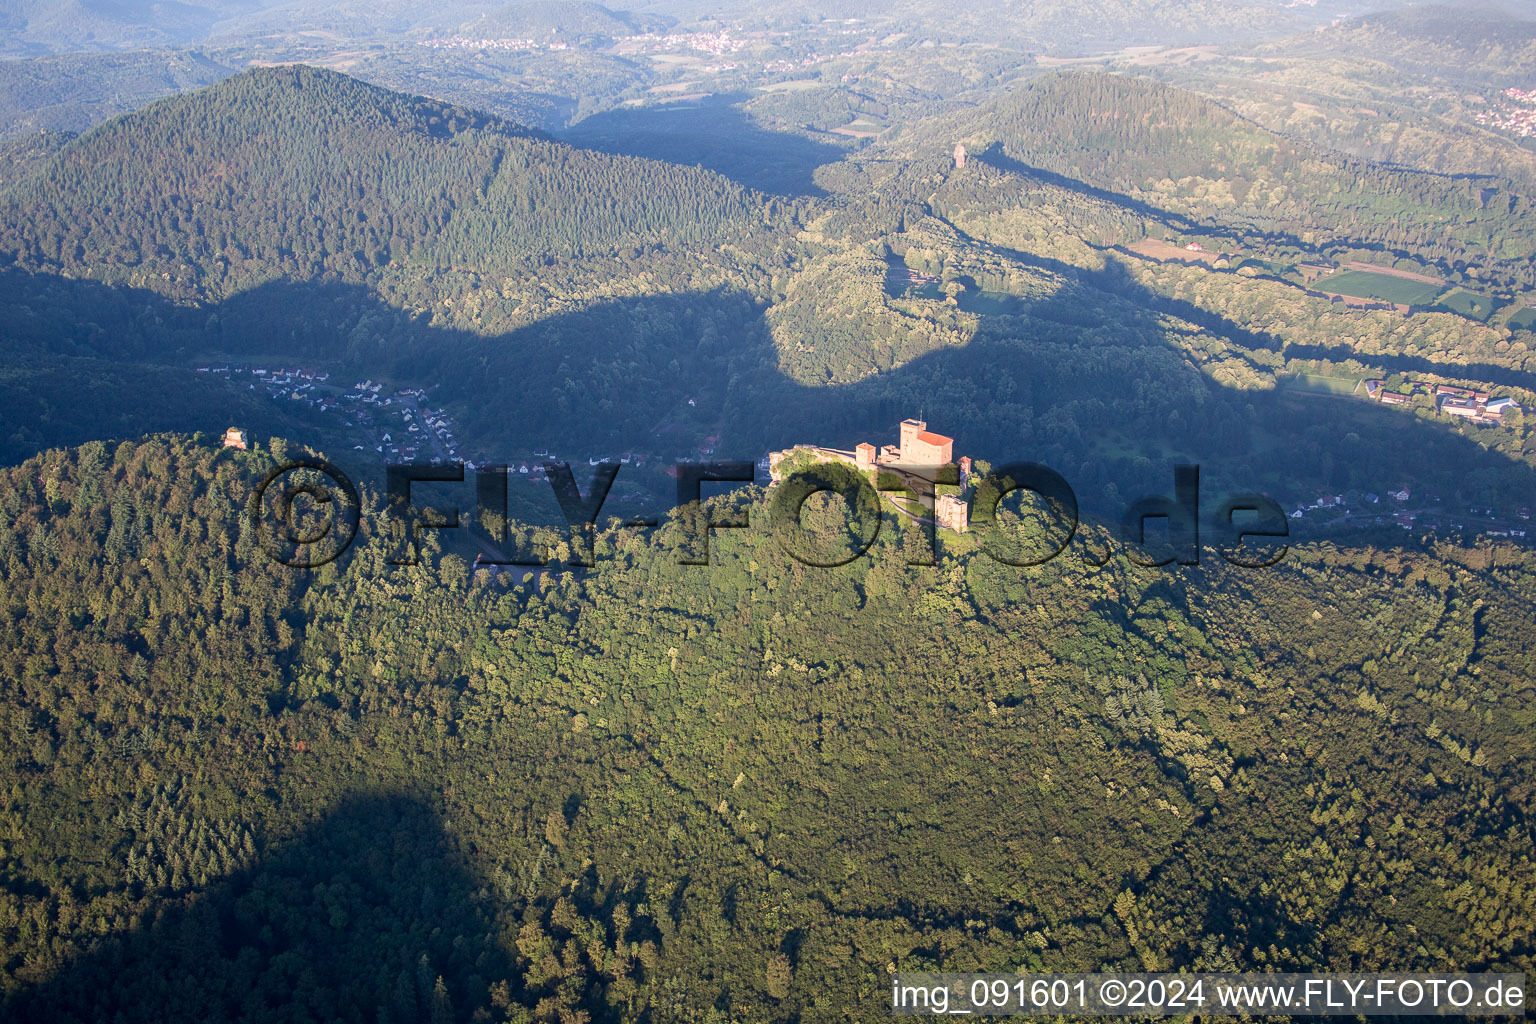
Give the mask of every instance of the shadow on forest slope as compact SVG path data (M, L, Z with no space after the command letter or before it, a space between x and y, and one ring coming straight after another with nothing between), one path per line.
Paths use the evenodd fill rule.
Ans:
M1291 232L1276 229L1201 220L1157 206L1124 193L1100 187L1069 175L1034 166L1007 154L1000 143L993 142L972 158L997 170L1061 187L1130 211L1173 232L1236 239L1244 237L1261 239L1267 244L1289 247L1305 252L1316 251L1318 242L1309 242ZM1364 238L1335 237L1328 240L1324 247L1329 251L1369 251L1384 259L1415 259L1417 254L1407 249ZM1454 180L1473 180L1490 176L1447 174L1413 168L1397 168L1429 176Z
M1138 284L1117 260L1111 257L1103 270L1095 271L1051 257L1023 251L973 236L945 217L934 214L969 247L1107 294L1134 296L1141 309L1176 316L1251 351L1281 352L1287 349L1282 338L1269 332L1243 327L1217 313L1185 300L1151 291ZM956 277L970 288L978 287L974 279ZM1123 252L1117 245L1114 251L1121 253L1122 257L1139 260L1144 258Z
M685 166L699 165L754 189L787 197L824 195L824 191L814 183L813 174L819 167L843 159L848 153L845 147L759 126L739 105L748 97L742 94L711 95L695 103L677 101L639 109L625 108L592 115L556 135L561 141L600 152L658 159Z
M1365 363L1382 367L1387 374L1400 373L1407 375L1422 373L1448 375L1453 368L1456 375L1464 378L1492 382L1536 391L1536 373L1488 364L1475 363L1459 364L1451 368L1422 356L1377 354L1362 356L1351 351L1347 345L1291 345L1287 350L1288 357L1303 360L1325 360L1339 362L1353 358Z
M1000 142L994 142L970 157L996 170L1053 185L1129 210L1146 219L1182 233L1222 234L1226 231L1218 225L1193 219L1181 214L1165 210L1122 193L1098 187L1076 178L1028 164L1007 154Z
M7 1021L61 1024L77 1021L212 1022L242 1020L416 1021L469 1018L471 1008L487 1006L487 985L517 976L494 934L490 914L473 896L485 884L462 865L435 814L415 799L401 796L366 796L350 799L320 822L247 868L208 886L188 900L162 902L140 929L108 937L100 946L47 981L17 994L0 1013ZM435 989L442 976L447 999Z
M956 437L956 451L996 462L1043 460L1068 477L1086 508L1119 509L1142 493L1169 493L1174 462L1200 462L1207 495L1262 489L1288 506L1352 487L1383 494L1400 486L1501 507L1536 506L1536 479L1530 467L1463 436L1450 426L1357 400L1224 386L1194 364L1163 314L1194 315L1211 331L1273 351L1279 341L1146 291L1113 261L1103 272L1080 271L1054 295L1017 301L1012 315L983 315L968 343L902 354L898 365L847 384L807 385L827 369L870 356L869 334L840 310L810 311L804 330L841 329L782 354L770 335L763 305L747 293L729 290L608 300L494 337L438 325L387 305L362 286L275 282L208 309L180 308L150 293L0 271L0 293L15 301L29 291L97 316L89 325L65 319L55 347L82 356L149 361L176 357L194 344L246 358L291 359L432 388L432 404L452 407L467 458L512 459L548 447L564 458L610 457L631 449L672 457L697 453L703 437L721 436L716 458L747 458L802 442L849 448L858 442L893 443L898 420L923 413L934 429ZM1473 376L1482 368L1440 364L1446 376ZM223 422L186 428L222 430Z

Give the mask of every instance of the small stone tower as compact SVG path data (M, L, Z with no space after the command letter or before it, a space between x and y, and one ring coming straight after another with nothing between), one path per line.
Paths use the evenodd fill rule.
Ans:
M966 162L967 154L963 143L957 143L953 151L954 166L958 169L964 167Z

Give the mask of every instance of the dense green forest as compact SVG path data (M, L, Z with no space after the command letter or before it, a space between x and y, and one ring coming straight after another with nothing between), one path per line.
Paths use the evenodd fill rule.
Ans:
M82 131L107 118L137 108L164 95L205 86L233 72L202 53L137 53L121 54L75 54L0 61L0 136L48 131Z
M683 168L577 151L484 115L370 87L330 71L293 67L252 70L193 96L175 97L114 121L66 145L31 178L7 190L1 245L20 265L143 285L183 298L221 297L276 277L368 281L393 264L409 277L464 265L491 275L557 256L567 259L662 243L680 248L761 230L766 217L738 186Z
M74 133L28 131L0 142L0 1019L26 1021L836 1022L879 1018L894 970L1532 971L1536 561L1523 536L1536 497L1535 168L1519 145L1467 126L1468 95L1528 44L1433 11L1344 21L1262 51L1134 47L1061 72L1058 63L1153 32L1171 44L1306 28L1329 13L1258 3L1103 0L964 9L785 2L706 13L687 5L333 3L226 11L233 39L162 69L154 55L39 57L0 68L0 108L38 108L36 82L78 75L55 115L103 102L86 120L268 57L272 61ZM987 466L1039 460L1072 484L1084 522L1061 558L1026 570L993 559L984 534L940 532L937 565L923 566L924 530L892 502L869 554L835 570L795 562L767 530L768 489L707 490L709 514L751 524L713 532L709 567L681 564L701 509L671 510L678 458L753 459L794 444L884 444L914 414ZM426 530L414 565L381 509L383 465L431 416L450 421L420 460L568 462L586 495L600 459L625 457L586 567L545 482L510 485L514 536L549 540L549 572L477 570L475 474L420 490L464 513L458 530ZM1230 567L1208 543L1198 567L1143 569L1113 539L1121 511L1198 463L1203 527L1226 496L1260 491L1294 513L1286 558L1264 571ZM322 453L362 484L361 533L340 560L308 572L275 564L247 504L269 468ZM1403 312L1330 302L1297 267L1356 261L1444 280L1450 298ZM1424 392L1393 408L1362 398L1365 377L1485 388L1525 406L1494 424L1452 419ZM165 17L127 4L74 27L155 39ZM0 20L0 48L47 24L58 6L37 0ZM857 533L833 503L812 500L805 529L828 544ZM1010 498L999 517L1029 544L1051 544L1038 509ZM440 34L537 34L538 48L478 48ZM1374 33L1402 70L1350 68ZM228 425L245 428L252 451L218 447ZM1311 118L1298 78L1326 94ZM356 74L289 63L315 55ZM212 31L189 11L183 38Z
M41 131L8 139L0 144L0 188L15 185L32 177L67 143L74 138L74 133Z
M1301 546L1273 570L1092 568L1072 556L1029 571L1002 566L953 537L936 568L903 567L904 527L841 571L799 566L761 528L717 534L710 568L678 566L673 530L604 529L598 569L513 588L477 577L453 554L392 568L372 510L353 552L314 574L271 564L243 517L246 494L270 459L168 437L51 451L7 471L0 487L4 729L0 966L8 1019L860 1020L877 1013L890 969L1530 969L1536 892L1530 885L1531 555L1515 548Z

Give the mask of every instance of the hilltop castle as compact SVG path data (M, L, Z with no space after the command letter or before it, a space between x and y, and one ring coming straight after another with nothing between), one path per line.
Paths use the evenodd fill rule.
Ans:
M775 484L781 481L779 466L788 459L802 456L816 462L840 462L852 465L873 480L877 471L894 472L903 477L908 487L924 501L932 500L934 518L937 525L963 534L968 528L968 503L959 494L935 495L933 483L901 467L937 468L953 463L953 438L928 431L926 421L910 418L899 424L899 444L879 447L864 441L850 451L811 445L799 445L769 455L770 477ZM973 460L962 456L958 461L961 488L968 485Z

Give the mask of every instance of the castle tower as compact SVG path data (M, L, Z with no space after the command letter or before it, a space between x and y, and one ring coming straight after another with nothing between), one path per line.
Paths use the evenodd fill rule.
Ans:
M954 164L957 169L965 167L967 155L965 147L962 143L957 143L953 151Z
M900 425L901 442L900 455L902 462L914 465L927 466L942 466L952 462L953 438L929 432L925 421L907 418Z
M969 509L965 500L954 495L942 495L937 498L934 511L936 523L940 526L958 533L966 533L968 529L968 517Z
M917 435L927 430L926 421L913 418L909 418L901 422L899 426L899 448L904 458L909 456Z

